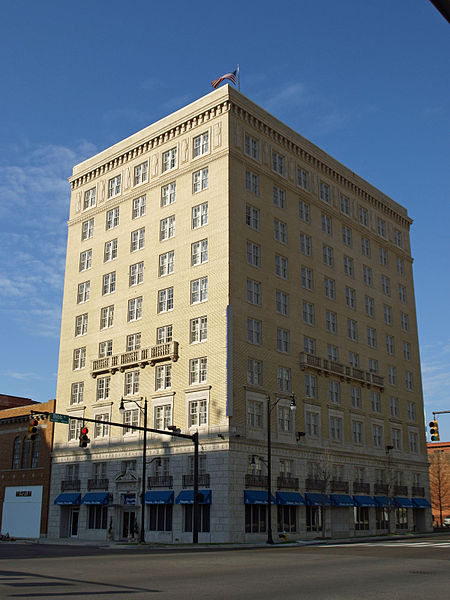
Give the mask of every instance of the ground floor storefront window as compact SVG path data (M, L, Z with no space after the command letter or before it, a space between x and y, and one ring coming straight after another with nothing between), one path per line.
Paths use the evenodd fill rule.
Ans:
M107 506L101 505L92 505L88 507L88 529L107 529Z
M388 529L389 525L389 521L388 508L386 507L378 506L380 507L376 507L376 529Z
M150 531L172 531L172 526L173 504L154 504L149 506L149 527L148 527Z
M396 508L396 528L399 529L408 529L407 508L403 507L398 507L400 508Z
M199 504L199 515L198 532L210 532L210 504ZM184 532L193 532L193 504L184 504Z
M257 533L266 532L267 525L266 523L267 519L267 515L266 506L261 504L246 504L245 507L245 533Z
M296 506L280 506L280 504L277 508L277 514L278 532L297 532L296 521Z
M323 515L323 506L306 506L306 530L309 532L322 531Z
M355 530L369 530L369 507L354 507L354 524Z

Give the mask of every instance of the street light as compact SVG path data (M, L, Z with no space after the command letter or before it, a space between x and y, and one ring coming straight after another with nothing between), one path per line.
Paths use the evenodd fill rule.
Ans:
M145 501L146 479L146 461L147 439L147 398L145 397L141 398L144 402L144 410L136 400L127 400L127 402L133 402L139 409L144 414L144 418L143 447L142 470L142 480L141 503L141 510L140 543L145 544ZM119 412L123 415L125 411L124 400L122 396L119 408Z
M272 523L271 500L272 493L271 492L271 412L277 405L281 398L279 396L271 406L270 393L267 396L267 465L268 479L267 492L268 514L268 525L267 544L274 544L272 533ZM294 411L296 407L295 397L293 392L290 397L290 410Z

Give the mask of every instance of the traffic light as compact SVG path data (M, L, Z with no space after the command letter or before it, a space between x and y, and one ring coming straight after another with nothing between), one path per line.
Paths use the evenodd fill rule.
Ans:
M88 428L84 427L81 430L79 440L79 446L85 449L90 442L90 440L88 437Z
M431 441L435 442L440 440L439 433L438 424L437 420L434 420L429 422Z
M38 435L37 428L38 424L38 420L34 418L29 421L28 425L27 436L26 435L27 440L31 440L31 441L35 440Z

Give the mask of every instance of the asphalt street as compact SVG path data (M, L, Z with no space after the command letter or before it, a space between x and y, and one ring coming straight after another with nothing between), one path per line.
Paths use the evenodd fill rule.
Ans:
M107 596L116 598L204 600L208 599L285 600L303 599L350 600L363 598L369 600L421 600L425 597L446 598L450 593L450 536L431 536L412 540L300 546L296 547L226 548L186 548L162 549L136 546L111 548L11 543L0 543L0 596L2 600L17 598L79 599L90 600Z

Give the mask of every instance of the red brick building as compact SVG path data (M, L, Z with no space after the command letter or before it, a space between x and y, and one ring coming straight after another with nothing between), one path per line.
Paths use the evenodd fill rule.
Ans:
M47 419L39 421L37 438L32 441L27 439L28 426L32 410L55 412L55 399L45 403L36 403L30 399L0 395L0 531L4 534L8 533L16 538L37 538L47 533L49 492L51 472L51 458L54 424Z
M427 444L430 468L430 488L433 520L434 526L442 526L444 523L444 519L450 519L450 442L432 442Z

